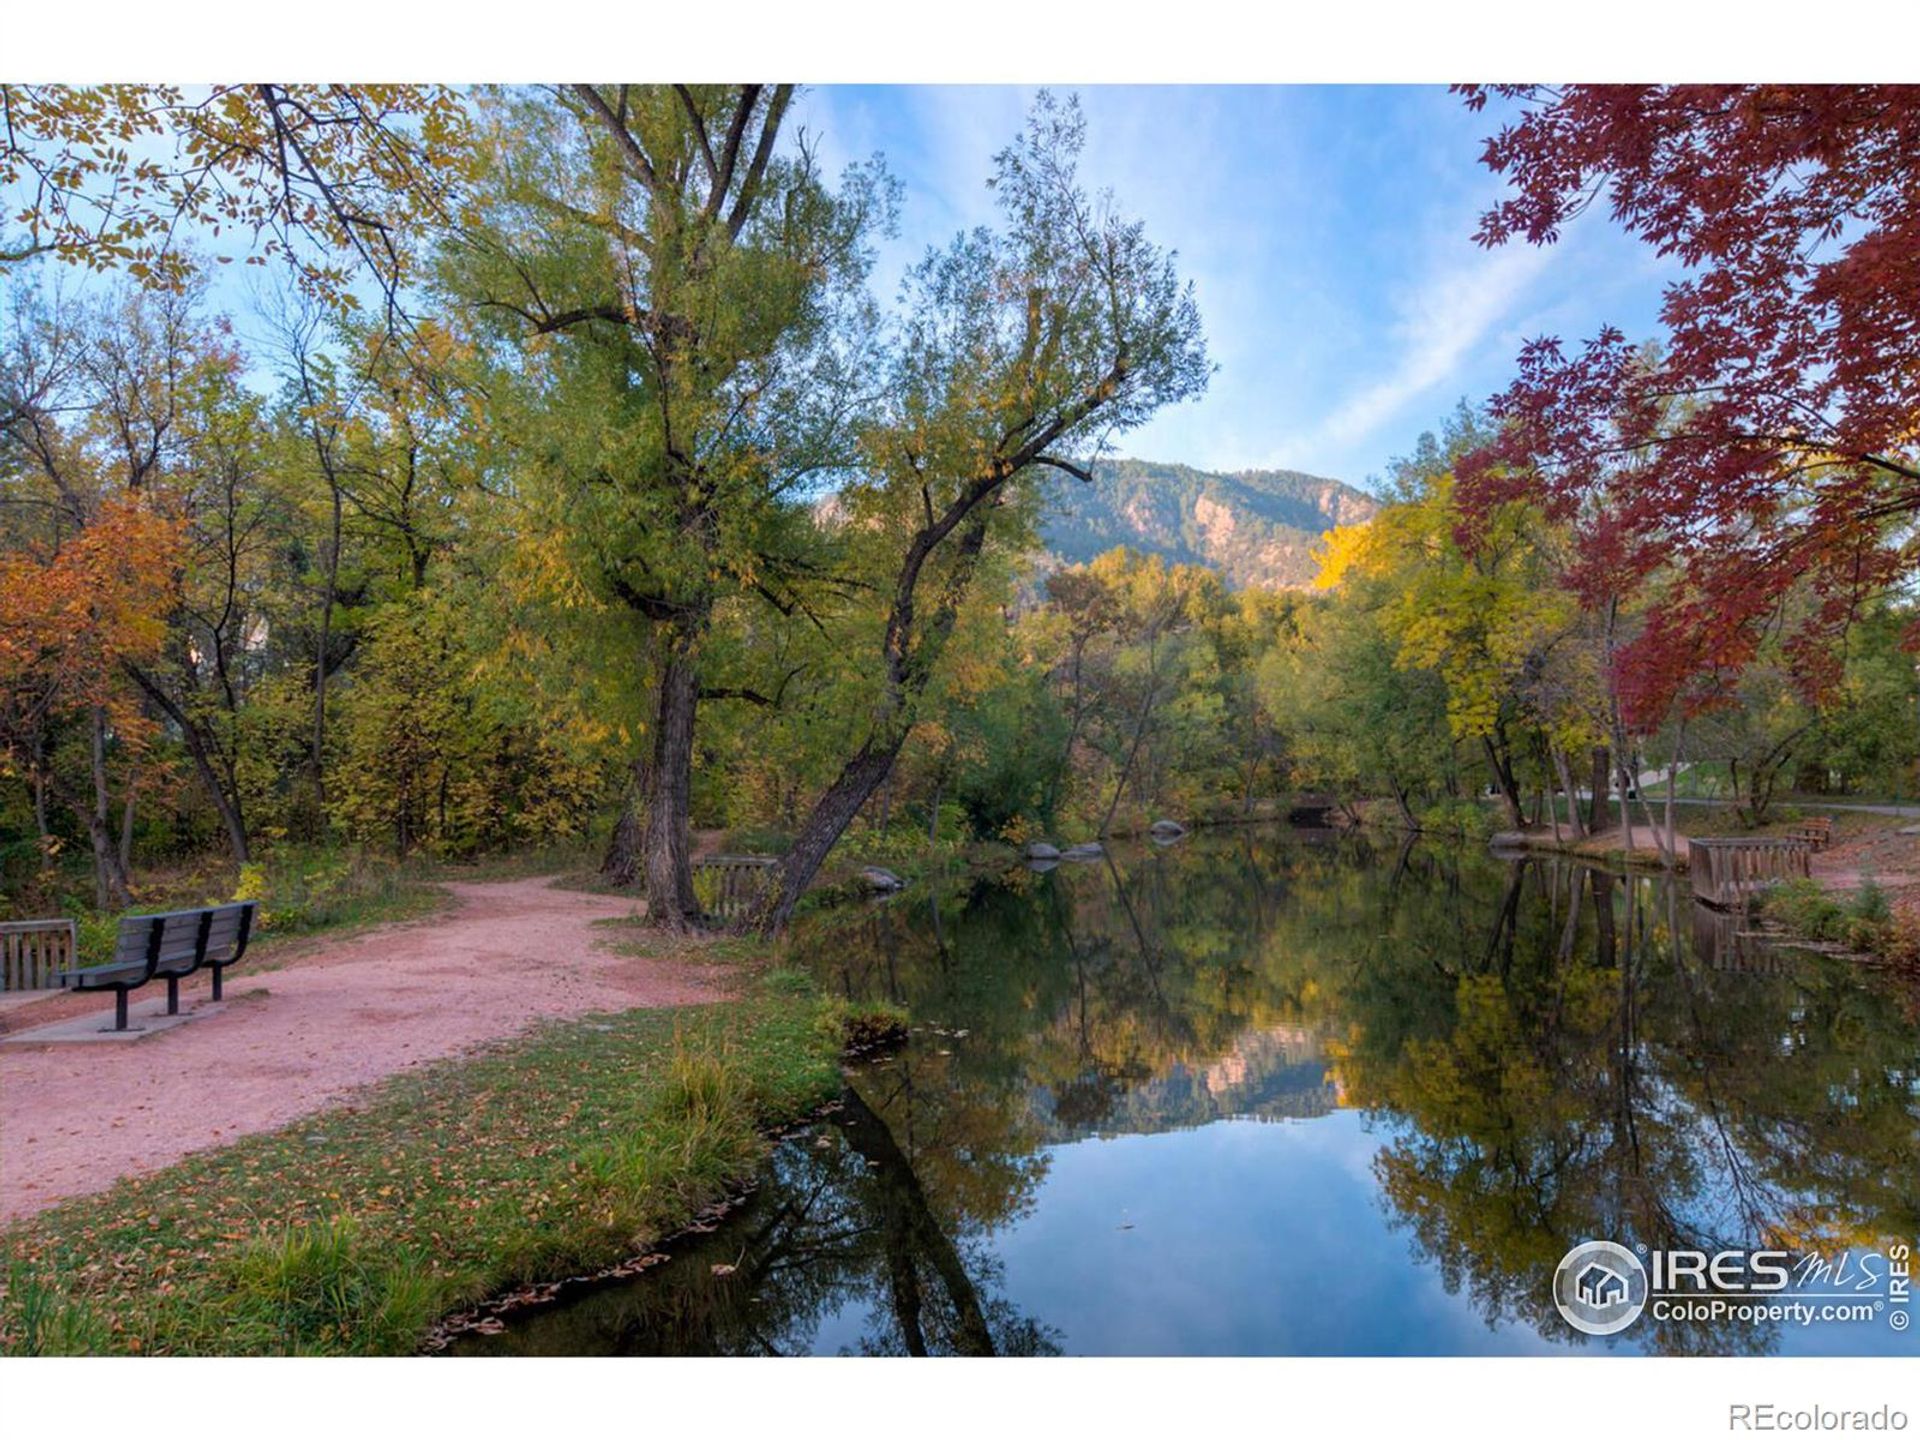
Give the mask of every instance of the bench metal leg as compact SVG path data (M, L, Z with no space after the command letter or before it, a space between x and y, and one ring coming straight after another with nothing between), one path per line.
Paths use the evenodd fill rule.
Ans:
M178 977L170 975L167 979L168 990L167 1015L178 1015Z
M222 997L222 979L224 967L219 965L215 965L211 967L212 976L211 997L214 1002L220 1001Z
M124 1032L128 1027L128 991L123 988L116 990L115 1011L115 1030Z

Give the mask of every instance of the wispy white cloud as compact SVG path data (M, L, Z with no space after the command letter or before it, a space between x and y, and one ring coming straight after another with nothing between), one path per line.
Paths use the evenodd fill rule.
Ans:
M1410 405L1456 375L1469 352L1511 316L1555 253L1552 249L1518 245L1487 253L1475 252L1469 260L1457 262L1430 276L1402 301L1393 332L1399 348L1385 374L1348 396L1319 425L1308 448L1351 446L1370 437Z

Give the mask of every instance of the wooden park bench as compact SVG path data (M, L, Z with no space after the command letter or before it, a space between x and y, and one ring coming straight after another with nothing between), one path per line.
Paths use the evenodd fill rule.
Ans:
M68 969L57 976L64 987L81 992L112 990L115 994L115 1031L128 1029L128 994L157 978L165 978L168 989L167 1015L178 1014L179 981L204 967L212 973L212 999L221 999L223 970L239 961L247 948L257 903L249 901L208 908L126 917L120 922L113 959L103 964Z
M1825 848L1831 840L1833 822L1830 817L1816 817L1792 826L1788 831L1788 838L1803 841L1811 845L1816 851Z

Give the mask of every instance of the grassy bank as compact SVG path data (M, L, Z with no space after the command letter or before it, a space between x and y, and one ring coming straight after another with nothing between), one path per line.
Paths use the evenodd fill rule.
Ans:
M793 971L760 975L743 998L697 1009L632 1011L550 1026L486 1052L383 1082L361 1103L327 1112L57 1207L1 1233L0 1353L408 1354L435 1319L510 1286L604 1268L675 1228L759 1162L766 1129L801 1116L837 1091L839 1051L873 1019L848 1014Z
M1760 896L1757 907L1762 920L1786 937L1835 946L1904 974L1920 976L1920 925L1912 915L1893 911L1882 889L1868 878L1850 894L1829 891L1816 880L1796 879L1772 887Z

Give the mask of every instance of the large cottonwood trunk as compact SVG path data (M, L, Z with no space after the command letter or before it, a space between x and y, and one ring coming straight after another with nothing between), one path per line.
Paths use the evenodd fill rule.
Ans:
M691 877L689 826L692 759L699 689L696 656L698 632L692 625L677 625L663 648L649 794L643 833L643 866L648 915L652 924L681 929L700 917Z
M796 905L836 842L884 781L906 740L905 728L868 739L812 808L776 874L778 890L757 926L763 933L777 933L790 921Z
M748 924L763 935L776 934L786 926L831 849L890 772L910 730L908 710L927 684L933 665L951 632L986 538L988 512L977 509L961 534L953 569L935 608L916 638L915 605L920 574L935 549L952 528L921 530L910 546L897 579L883 646L887 683L884 702L866 738L809 813L777 871L770 890Z

